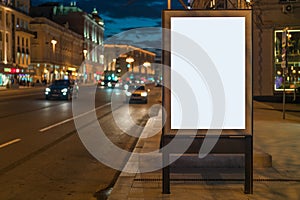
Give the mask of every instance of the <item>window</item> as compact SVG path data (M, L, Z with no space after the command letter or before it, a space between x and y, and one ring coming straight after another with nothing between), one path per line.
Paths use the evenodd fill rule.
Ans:
M2 32L0 32L0 61L3 61L3 41L2 43L3 39Z
M20 52L17 52L17 63L20 64L21 62Z
M285 3L296 2L298 0L279 0L279 3Z
M10 27L9 19L9 15L10 14L6 13L6 26L9 27Z
M90 34L89 31L90 33L89 27L88 23L87 25L86 23L86 38L89 39Z
M24 23L24 27L27 31L28 27L28 22L26 20Z
M17 28L20 27L20 21L18 17L17 19L16 26Z
M288 91L292 91L296 88L300 87L300 30L289 30L287 34L287 65L285 66L286 62L282 58L283 49L282 46L282 40L283 30L276 30L274 33L274 58L275 56L274 63L274 91L282 91L284 87L283 86L284 79L283 73L285 73L285 89ZM283 65L286 68L282 68Z

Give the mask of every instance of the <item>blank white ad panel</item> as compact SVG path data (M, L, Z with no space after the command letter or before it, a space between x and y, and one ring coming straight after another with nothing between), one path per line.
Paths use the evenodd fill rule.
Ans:
M245 109L245 82L246 56L245 21L245 17L171 17L171 103L171 129L245 129ZM216 115L221 115L222 122L214 123L212 119L219 119ZM221 97L214 101L217 95L212 94L220 94ZM218 108L221 106L216 104L224 105L224 110ZM192 40L194 45L190 45ZM220 82L222 87L218 86ZM187 111L190 110L191 115Z

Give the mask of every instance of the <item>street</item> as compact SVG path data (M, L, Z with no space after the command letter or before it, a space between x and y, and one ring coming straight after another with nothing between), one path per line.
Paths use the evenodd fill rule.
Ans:
M0 133L0 182L1 186L0 191L0 199L90 199L97 192L111 186L118 175L118 171L106 166L94 158L86 149L79 138L76 129L72 112L72 101L49 100L45 100L43 93L44 88L37 88L23 89L8 91L0 91L0 122L1 126ZM119 128L115 122L112 114L111 97L114 89L96 89L92 86L81 86L79 95L86 96L95 94L95 112L102 129L110 140L124 150L130 150L134 147L137 138L129 135ZM149 117L149 108L154 104L159 104L161 96L160 92L160 88L153 87L150 92L148 104L129 104L131 117L136 124L142 127L145 125ZM114 115L121 116L124 112L124 105L113 109ZM139 135L143 128L133 129L135 135ZM85 118L85 112L81 117ZM127 162L125 157L123 163ZM126 127L131 130L134 128Z

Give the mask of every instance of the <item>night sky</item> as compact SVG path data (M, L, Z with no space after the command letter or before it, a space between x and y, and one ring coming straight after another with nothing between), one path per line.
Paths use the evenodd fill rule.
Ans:
M100 15L104 20L105 26L105 38L108 38L114 35L134 28L147 27L161 27L161 14L162 10L167 9L167 0L81 0L77 2L77 6L90 14L95 7ZM69 5L70 0L66 1L36 0L31 0L31 4L34 6L47 2L57 2L64 3L64 5ZM178 0L172 0L172 9L184 9L181 5ZM187 1L183 1L186 3Z

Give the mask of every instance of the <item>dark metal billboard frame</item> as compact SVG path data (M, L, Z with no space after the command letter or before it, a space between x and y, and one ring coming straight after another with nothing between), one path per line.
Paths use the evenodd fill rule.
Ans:
M245 54L246 52L245 59L245 96L245 116L245 129L221 130L222 132L217 143L210 153L223 154L245 154L245 170L244 193L249 194L253 194L253 126L252 87L253 83L252 82L252 10L246 9L248 10L164 10L162 16L163 38L163 43L162 62L163 66L171 67L171 35L170 31L163 31L171 29L171 17L245 17ZM171 128L171 93L170 89L163 87L162 105L166 109L166 113L163 113L163 121L166 121L163 125L161 142L162 146L165 146L174 140L177 130ZM170 194L170 177L169 158L170 154L180 153L173 148L172 150L163 148L162 152L163 164L164 167L162 171L163 180L162 189L164 194ZM207 130L201 130L198 130L195 138L191 145L185 153L191 153L196 154L198 153L205 138L216 137L212 135L206 135ZM170 85L172 89L170 70L163 70L163 77L164 85ZM180 140L184 141L190 135L183 135L185 136L175 137L180 141Z

